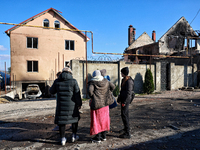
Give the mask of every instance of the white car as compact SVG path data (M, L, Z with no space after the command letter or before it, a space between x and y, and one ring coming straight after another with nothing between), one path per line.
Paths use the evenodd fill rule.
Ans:
M35 99L41 96L42 94L42 93L38 85L36 84L29 84L27 87L26 92L25 96L26 94L26 98L33 99Z

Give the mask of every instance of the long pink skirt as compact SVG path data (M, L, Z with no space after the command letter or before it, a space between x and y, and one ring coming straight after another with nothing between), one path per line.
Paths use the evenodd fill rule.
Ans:
M109 106L108 106L95 110L91 110L91 118L90 131L90 135L94 135L104 131L109 131L110 129L110 121L109 110Z

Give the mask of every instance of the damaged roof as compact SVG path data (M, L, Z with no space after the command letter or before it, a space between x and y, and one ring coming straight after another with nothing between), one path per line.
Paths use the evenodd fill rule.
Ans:
M171 35L174 36L180 36L185 37L187 36L196 37L198 36L192 28L188 22L185 18L186 17L181 17L166 33L162 36L161 37L159 40L164 41L164 37Z
M152 44L155 43L151 38L145 31L144 33L137 38L127 49L128 50L140 47L146 45Z

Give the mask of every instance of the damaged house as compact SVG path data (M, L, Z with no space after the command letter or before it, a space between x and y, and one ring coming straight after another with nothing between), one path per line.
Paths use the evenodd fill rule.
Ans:
M194 86L198 85L199 81L197 81L197 67L199 68L198 64L199 60L200 44L199 31L193 30L187 20L183 16L156 42L156 33L154 30L151 37L145 32L136 39L135 40L136 33L136 29L131 25L129 26L128 33L128 42L129 46L125 49L124 54L135 54L133 55L124 55L124 60L127 62L139 64L154 64L159 61L161 64L160 70L161 74L161 89L165 90L167 89L169 90L174 89L171 82L173 73L178 76L182 76L181 75L171 71L172 62L176 66L182 66L188 69L178 70L182 72L183 80L179 85L179 87L186 86L186 87L190 86ZM191 68L191 72L188 73L189 68Z
M69 30L61 30L64 29L68 29L77 30L77 28L67 21L61 14L61 12L53 8L50 8L20 23L22 25L28 25L26 26L19 26L17 25L4 32L10 37L11 69L11 81L14 81L15 85L19 91L18 93L20 98L22 97L22 93L25 91L29 84L35 84L39 85L41 91L44 91L46 86L56 78L56 74L58 71L62 71L63 67L68 66L71 59L86 60L86 43L89 39L82 32L78 31L73 32Z

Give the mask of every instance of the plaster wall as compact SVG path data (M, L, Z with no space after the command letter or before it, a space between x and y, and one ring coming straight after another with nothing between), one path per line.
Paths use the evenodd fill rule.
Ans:
M88 60L87 65L88 76L88 80L89 82L92 77L92 75L93 71L97 70L106 69L107 73L107 75L109 75L111 79L111 82L120 87L122 76L121 78L121 74L120 70L124 67L128 67L129 69L129 74L134 80L135 93L142 93L143 89L143 83L147 67L148 68L150 68L150 65L138 64L128 64L123 61L115 62L89 62ZM72 60L71 63L73 74L73 76L77 81L81 90L82 96L85 97L86 93L86 61ZM151 70L153 75L154 81L155 83L155 65L151 65Z
M143 64L133 64L127 63L123 61L115 62L94 62L88 61L87 64L88 64L87 68L88 74L88 82L92 78L92 74L94 70L98 70L105 69L107 70L107 76L108 74L111 78L111 82L120 87L122 76L121 78L121 74L120 70L124 67L128 67L129 69L129 74L134 80L134 89L135 93L142 93L143 91L143 82L144 84L146 70L151 68L151 70L153 77L155 89L156 93L157 92L161 91L161 64L160 62L156 62L156 64L149 65ZM170 89L173 90L178 89L184 87L182 86L188 87L192 86L192 79L193 77L194 79L194 86L198 85L197 84L197 66L198 65L194 64L194 73L192 78L192 74L192 66L186 65L175 65L175 63L170 63ZM82 96L85 97L86 93L86 61L72 60L71 64L73 72L73 77L78 80L77 81L81 90Z
M171 63L171 90L173 90L184 87L192 87L193 85L193 81L191 80L194 80L194 86L198 85L197 84L197 66L198 65L194 64L194 69L193 78L192 75L192 66L182 65L176 65L173 63Z
M27 27L19 27L10 32L11 58L11 74L15 76L17 81L21 81L44 80L55 80L57 71L61 71L64 66L65 61L69 61L72 59L85 59L85 39L80 33L76 32L62 30ZM27 25L43 26L43 20L48 18L50 27L54 27L54 21L57 20L60 22L60 28L64 28L69 29L70 27L60 16L56 15L51 11L27 23ZM27 48L27 37L33 37L38 38L38 49ZM27 61L38 61L38 72L27 72ZM74 40L75 44L75 50L65 50L65 40Z

